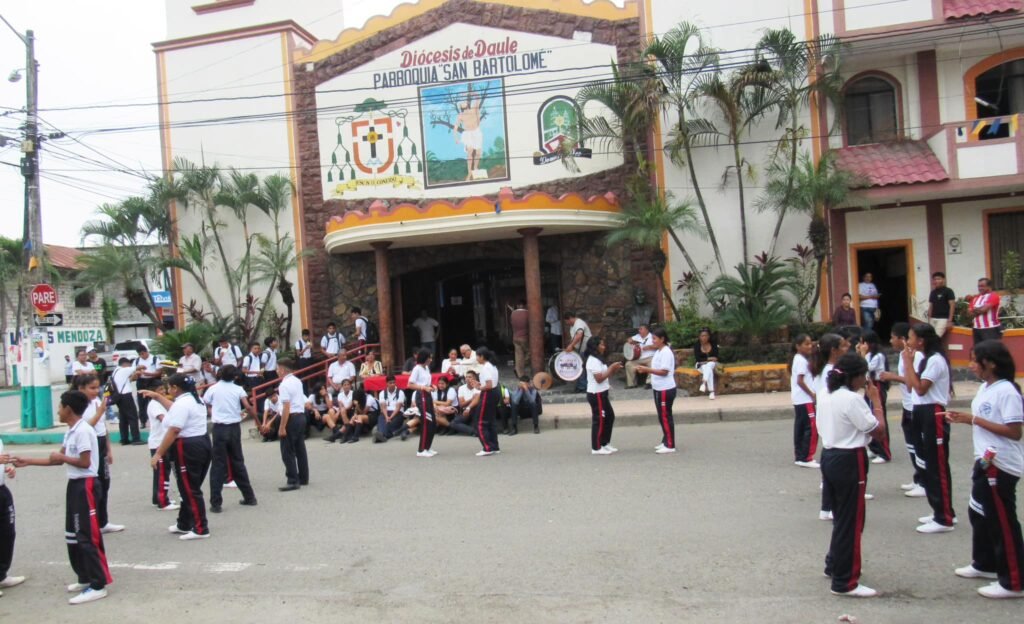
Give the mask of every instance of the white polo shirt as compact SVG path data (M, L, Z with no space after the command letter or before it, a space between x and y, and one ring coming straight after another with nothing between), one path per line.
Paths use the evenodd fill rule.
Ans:
M348 409L352 407L353 401L353 391L346 392L340 390L336 397L336 401L341 408Z
M977 419L983 419L998 424L1009 425L1024 422L1024 405L1020 394L1012 384L1004 379L990 384L982 384L972 402L971 410ZM974 424L973 428L973 446L975 459L981 458L989 446L997 452L992 462L997 468L1019 478L1024 472L1024 442L997 435Z
M282 406L282 413L285 402L289 403L289 414L304 414L306 398L303 393L302 383L294 374L288 374L281 382L278 388L279 394L279 400Z
M236 345L229 344L228 348L219 346L214 349L214 359L220 359L220 366L225 366L230 365L237 366L239 361L242 357L241 349Z
M379 400L384 406L386 412L390 414L396 410L404 407L404 394L402 390L396 387L393 393L386 388L380 392Z
M854 449L866 447L870 441L869 433L878 427L878 422L862 396L844 387L840 387L835 392L819 394L816 412L817 429L825 449Z
M663 376L655 374L650 375L650 381L652 389L658 391L665 391L676 388L675 374L676 364L675 356L672 350L669 346L665 345L654 353L650 366L651 369L658 370L667 370L668 374Z
M195 400L191 394L185 393L175 399L164 420L164 424L168 429L173 428L179 429L178 438L187 438L207 435L207 414L206 407Z
M914 405L913 398L914 392L905 384L901 384L902 394L902 408L908 411L912 411ZM897 373L901 378L906 378L906 371L903 358L899 356L898 360ZM913 365L916 370L924 356L919 352L915 352L914 356Z
M608 368L606 364L593 355L587 357L586 365L587 385L586 392L594 394L606 391L610 389L610 383L608 377L599 383L596 379L597 374L602 374L606 372Z
M408 382L408 385L414 385L426 386L428 387L432 385L432 376L425 366L421 365L416 365L411 372Z
M69 480L93 477L98 477L99 459L98 439L94 430L81 418L78 422L65 433L62 445L64 450L64 454L72 458L79 458L83 452L91 452L89 468L81 468L65 463L67 477Z
M353 363L346 360L343 364L336 361L331 364L328 369L328 376L333 384L340 385L343 380L348 379L353 379L357 376Z
M295 342L295 348L297 357L303 359L309 359L312 355L312 343L301 339Z
M928 392L921 396L916 391L912 393L914 405L921 405L934 404L945 406L949 403L949 391L950 375L948 365L944 357L938 352L927 359L924 371L920 374L920 378L928 380L932 382Z
M179 359L178 364L177 372L196 375L202 369L202 359L198 354L194 353L187 356L184 355Z
M112 374L111 378L113 386L115 392L122 394L132 394L134 390L131 376L135 373L135 369L130 366L119 366Z
M794 405L804 405L814 403L814 399L799 385L798 381L802 376L804 385L809 389L813 389L814 381L810 371L809 363L806 357L798 353L794 355L791 367L791 403Z
M101 398L98 397L90 402L82 416L82 420L88 423L95 415L102 402ZM105 414L101 414L96 422L92 427L98 437L104 437L107 435L107 431L105 419Z
M78 375L95 374L95 367L87 361L85 363L75 360L72 364L72 375Z
M242 372L248 377L259 377L261 374L261 370L263 370L265 361L263 353L256 355L250 352L246 354L242 360Z
M276 372L277 368L277 354L275 350L268 347L264 352L266 356L264 368L267 372Z
M499 386L499 373L497 368L490 362L485 362L481 367L479 371L479 378L481 389L482 390L487 387L487 382L491 381L491 389L497 389Z
M361 317L357 317L354 324L355 326L355 340L360 340L367 341L367 322L365 318Z
M345 343L344 337L339 331L334 334L325 334L322 338L320 342L321 347L325 353L332 356L336 356Z
M477 388L471 388L467 383L459 387L458 394L459 405L464 407L469 406L475 396L480 395L480 390Z
M149 425L148 448L152 450L158 449L162 443L166 433L166 426L164 422L168 410L157 400L150 400L147 407L147 413L149 420Z
M211 419L214 424L224 424L228 425L239 423L242 419L242 399L246 397L246 391L234 383L221 380L206 390L202 398L203 402L211 407Z

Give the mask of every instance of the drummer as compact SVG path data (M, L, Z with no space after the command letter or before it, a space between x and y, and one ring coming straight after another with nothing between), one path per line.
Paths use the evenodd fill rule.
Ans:
M641 366L649 366L657 348L654 346L649 325L643 324L638 327L638 333L629 339L626 343L634 348L625 349L627 360L625 367L627 389L636 387L636 380L637 368ZM633 360L630 356L637 356Z
M568 336L569 342L564 349L566 352L583 351L592 335L591 331L587 323L574 312L569 311L564 314L563 319L570 328ZM582 393L586 392L587 379L585 375L580 375L576 382L575 393Z

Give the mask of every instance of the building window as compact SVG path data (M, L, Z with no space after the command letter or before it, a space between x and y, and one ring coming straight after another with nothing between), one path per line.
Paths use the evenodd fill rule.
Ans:
M93 308L93 295L91 291L83 291L76 294L74 301L75 308Z
M1024 58L999 65L979 75L975 81L975 101L977 118L990 118L1020 113L1024 112ZM1009 137L1009 124L994 124L989 130L979 134L980 140Z
M890 82L879 77L869 76L850 82L845 90L844 102L847 144L851 146L888 141L897 138L898 126L896 89Z
M992 272L991 278L994 283L996 289L1003 289L1012 286L1004 282L1004 259L1007 252L1017 252L1019 261L1024 260L1024 211L989 213L988 219L989 253L989 262ZM1019 279L1018 288L1024 286L1024 280Z

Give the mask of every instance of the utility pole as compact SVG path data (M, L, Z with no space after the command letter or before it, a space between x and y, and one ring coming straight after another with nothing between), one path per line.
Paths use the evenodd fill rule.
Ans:
M33 284L46 283L49 278L43 268L43 257L44 251L42 235L41 203L39 177L39 153L40 141L37 116L38 102L38 70L34 52L34 31L27 30L24 39L26 50L26 128L23 149L22 170L25 178L28 204L27 226L29 282Z

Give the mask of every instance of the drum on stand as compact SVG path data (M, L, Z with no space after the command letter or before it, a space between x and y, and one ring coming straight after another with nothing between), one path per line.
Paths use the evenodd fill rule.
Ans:
M632 361L640 359L642 350L640 346L634 343L626 342L623 346L623 354L627 362L628 361Z
M554 376L567 382L572 382L577 380L583 373L583 361L580 355L573 351L558 351L549 359L549 369Z

